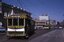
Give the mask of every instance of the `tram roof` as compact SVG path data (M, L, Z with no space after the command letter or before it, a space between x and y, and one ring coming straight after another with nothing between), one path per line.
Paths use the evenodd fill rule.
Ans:
M12 7L13 7L14 12L18 13L23 12L29 14L27 15L31 15L31 13L24 9L16 6L15 5L11 5L3 2L0 2L1 7L2 5L3 11L7 11L7 12L11 11Z
M25 9L14 6L6 3L1 2L0 4L3 4L1 5L3 9L4 12L7 12L7 13L11 11L13 6L13 7L14 12L17 12L15 14L18 14L19 13L20 15L23 15L24 14L24 15L27 15L27 17L31 17L31 13L27 11ZM12 18L14 17L15 18L19 16L14 17L14 14ZM6 18L10 18L11 16L10 17L6 17ZM21 18L25 18L20 16ZM26 17L26 16L25 16Z

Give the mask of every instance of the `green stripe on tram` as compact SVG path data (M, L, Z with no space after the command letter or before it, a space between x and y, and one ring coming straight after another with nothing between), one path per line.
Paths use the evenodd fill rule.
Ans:
M24 26L7 26L7 28L24 28Z

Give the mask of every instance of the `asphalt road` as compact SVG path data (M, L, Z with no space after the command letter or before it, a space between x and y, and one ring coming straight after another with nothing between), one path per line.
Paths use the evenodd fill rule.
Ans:
M23 37L21 38L11 38L9 39L7 38L5 33L0 33L0 42L30 42L34 39L42 35L51 31L52 30L43 30L39 29L41 30L36 30L35 33L36 34L34 34L28 39L24 39Z
M64 42L64 29L56 29L52 31L42 35L31 40L28 42Z

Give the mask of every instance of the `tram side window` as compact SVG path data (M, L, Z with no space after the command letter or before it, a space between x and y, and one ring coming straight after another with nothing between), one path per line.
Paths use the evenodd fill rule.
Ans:
M15 25L13 26L18 25L18 19L13 19L13 25Z
M8 25L11 26L12 24L12 19L8 19Z
M22 25L23 27L24 23L24 19L19 19L19 25Z
M31 21L28 19L26 19L26 24L29 26L31 26Z

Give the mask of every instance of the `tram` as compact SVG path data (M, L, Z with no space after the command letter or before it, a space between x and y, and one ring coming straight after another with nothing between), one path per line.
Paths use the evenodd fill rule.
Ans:
M7 31L6 35L9 37L24 36L27 38L32 34L34 33L34 21L33 21L31 16L27 14L14 14L16 15L12 14L14 15L10 15L4 18L7 20L7 30L5 31Z

